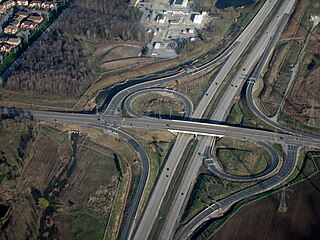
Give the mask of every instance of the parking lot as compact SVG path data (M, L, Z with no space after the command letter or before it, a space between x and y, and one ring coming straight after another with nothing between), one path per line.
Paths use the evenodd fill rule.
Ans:
M204 28L211 20L207 12L193 12L191 8L191 3L186 0L156 0L152 1L142 0L136 3L136 5L143 13L141 20L148 30L148 32L153 34L153 37L151 41L148 45L149 55L160 58L173 58L177 57L177 50L190 42L197 40L198 30Z

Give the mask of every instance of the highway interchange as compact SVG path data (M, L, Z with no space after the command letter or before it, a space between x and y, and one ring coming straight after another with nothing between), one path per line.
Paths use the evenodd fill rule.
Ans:
M268 124L282 131L278 132L232 126L226 125L224 122L234 98L249 79L257 79L271 54L279 37L295 6L295 0L278 1L274 0L267 0L255 17L234 42L221 55L207 63L190 70L180 70L172 75L161 78L146 78L146 81L128 87L120 91L112 98L103 114L86 114L37 111L27 111L35 120L55 123L88 126L102 129L125 139L135 150L141 162L142 169L139 185L119 239L184 239L190 237L195 230L214 215L218 210L226 209L235 203L245 198L271 189L280 184L288 178L297 164L297 154L300 147L305 146L320 148L320 138L292 130L282 126L266 117L255 105L252 96L254 81L249 81L246 94L248 105L257 116ZM181 228L177 228L183 207L190 193L203 159L209 154L208 150L214 145L215 139L225 137L257 142L266 149L273 159L272 164L263 172L257 175L243 178L227 174L216 168L212 162L208 161L206 163L213 173L222 178L235 181L262 180L258 183L239 192L233 194L212 204L202 211ZM138 128L170 131L177 134L175 143L163 167L163 171L159 175L140 220L136 219L136 215L147 179L149 172L149 158L139 143L129 135L123 132L119 127L128 128ZM147 118L135 111L132 106L134 99L141 94L145 94L151 92L170 94L184 102L187 119L181 120ZM195 109L189 99L182 94L171 90L154 88L158 84L178 79L207 70L221 62L225 61L219 72ZM165 197L180 160L190 140L195 136L198 137L198 143L174 198L169 213L160 229L160 236L151 236L152 230L155 226L161 205ZM221 99L217 103L213 113L206 122L201 121L216 93L226 84L225 80L242 57L245 59L233 76L229 85L225 87ZM280 2L281 6L259 38L251 47L251 52L243 56L249 46L251 41L273 9ZM274 143L282 144L286 149L286 159L282 164L278 155L271 146ZM123 117L116 115L117 110L122 103L127 111L133 117Z

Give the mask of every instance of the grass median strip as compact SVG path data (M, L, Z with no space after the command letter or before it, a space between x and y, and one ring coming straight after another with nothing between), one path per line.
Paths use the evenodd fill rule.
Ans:
M184 174L192 158L191 158L197 144L198 140L194 139L189 142L181 160L180 161L174 174L175 174L168 189L167 193L163 201L157 217L154 224L148 239L156 239L156 236L159 236L169 211L174 198L177 192Z

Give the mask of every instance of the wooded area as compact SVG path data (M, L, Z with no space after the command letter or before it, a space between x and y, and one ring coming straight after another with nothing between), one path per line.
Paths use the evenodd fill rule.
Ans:
M69 14L64 19L63 29L70 34L75 35L82 35L89 39L100 38L110 39L119 38L124 41L129 40L134 40L143 41L146 37L146 33L139 21L139 16L141 16L139 10L133 7L129 6L129 2L122 0L110 0L106 1L96 0L76 0L74 6Z
M110 0L106 1L96 0L76 0L67 12L59 17L53 30L43 38L35 43L33 47L27 51L24 58L19 65L6 82L5 88L10 90L26 92L30 93L47 94L53 93L69 97L73 97L81 95L90 85L94 81L95 77L87 57L83 48L82 39L94 40L105 39L111 40L120 39L125 41L132 40L144 41L146 37L145 31L138 21L139 13L137 9L129 6L129 2L122 0Z
M81 42L69 37L64 33L58 30L54 30L54 31L35 45L31 51L27 51L24 59L19 66L8 79L5 87L10 90L26 91L32 93L54 93L66 96L76 96L81 94L86 87L92 82L94 75L90 67L87 59L83 52Z

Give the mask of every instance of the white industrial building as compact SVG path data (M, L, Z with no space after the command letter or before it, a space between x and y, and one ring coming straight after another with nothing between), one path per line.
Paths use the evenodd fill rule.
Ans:
M187 7L188 1L189 0L173 0L172 5L174 5L176 7Z
M193 23L197 24L201 24L203 19L203 15L199 14L192 14L190 18Z

